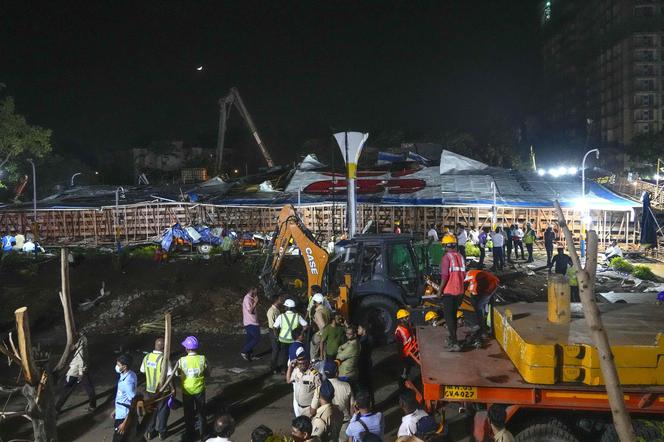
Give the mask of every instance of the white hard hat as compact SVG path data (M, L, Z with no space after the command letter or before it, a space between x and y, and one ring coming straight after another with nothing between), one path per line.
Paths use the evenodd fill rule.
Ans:
M291 299L286 299L284 303L284 306L288 308L294 308L295 306L295 302Z
M324 298L322 294L321 293L317 293L313 295L312 300L316 303L320 304L324 302Z

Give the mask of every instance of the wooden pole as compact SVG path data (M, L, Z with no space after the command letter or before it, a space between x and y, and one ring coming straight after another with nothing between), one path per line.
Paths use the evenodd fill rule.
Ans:
M167 384L166 381L168 372L170 365L171 339L171 314L166 312L165 317L164 347L162 363L162 370L160 375L160 379L158 385L158 391L163 391Z
M69 274L69 262L67 249L63 247L61 250L61 290L59 294L64 316L67 342L66 343L66 347L58 363L55 367L56 371L60 370L66 365L70 350L73 346L75 342L75 333L76 335L73 312L71 304Z
M582 268L580 260L576 252L572 236L558 201L555 204L560 226L567 240L567 247L577 273L580 295L584 313L590 332L593 344L597 348L600 358L600 366L606 389L616 431L621 442L634 442L636 439L630 416L625 408L624 397L607 334L603 326L600 312L595 300L594 290L597 264L598 237L596 231L588 231L586 267Z
M15 311L15 316L18 334L18 350L25 379L28 384L34 386L39 382L38 373L34 363L34 359L32 354L32 350L29 326L28 311L27 307L21 307Z

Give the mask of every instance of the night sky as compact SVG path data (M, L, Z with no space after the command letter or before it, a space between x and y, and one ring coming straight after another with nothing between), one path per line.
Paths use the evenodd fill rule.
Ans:
M334 130L349 129L376 131L401 130L414 139L452 129L475 130L499 114L518 122L529 114L535 105L538 61L536 3L529 0L491 1L461 1L405 2L375 1L354 2L148 1L118 2L5 2L0 20L0 79L15 98L18 109L34 123L53 129L56 152L86 156L95 150L128 148L163 139L183 139L191 144L213 147L216 139L217 101L232 86L237 86L262 133L277 156L297 152L306 139L329 136ZM236 115L234 124L239 131L242 125Z

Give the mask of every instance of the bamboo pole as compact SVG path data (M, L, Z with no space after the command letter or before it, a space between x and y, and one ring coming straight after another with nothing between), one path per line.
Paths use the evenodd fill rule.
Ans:
M66 348L55 368L56 371L62 369L67 362L70 351L74 344L76 330L75 329L73 310L71 304L70 289L69 266L68 253L66 247L61 247L61 290L59 294L63 309L66 333Z
M39 376L34 361L32 350L29 326L28 310L26 306L15 310L15 315L18 334L18 348L22 367L26 383L33 386L39 382Z
M630 417L625 408L624 397L607 334L603 326L600 312L595 300L594 290L597 264L597 257L598 239L597 234L594 230L588 232L588 248L585 268L581 267L581 262L576 252L572 236L558 201L554 201L559 220L560 226L567 240L567 248L576 270L581 300L585 318L589 328L593 344L597 348L600 358L600 366L606 389L616 431L621 442L632 442L636 440Z
M158 385L158 391L163 391L166 386L166 380L170 365L171 339L171 314L166 312L165 319L164 346L162 364L162 368Z

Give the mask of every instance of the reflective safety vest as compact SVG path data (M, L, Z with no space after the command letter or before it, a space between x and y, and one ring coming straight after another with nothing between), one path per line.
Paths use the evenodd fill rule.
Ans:
M394 334L395 334L395 338L401 345L401 352L403 357L409 357L409 346L412 345L413 337L409 328L403 325L399 324L396 328Z
M293 336L293 331L299 324L299 315L296 313L291 311L287 311L281 315L279 335L279 342L289 344L294 341Z
M443 294L460 295L464 293L465 265L465 261L463 257L460 253L453 251L447 251L443 258L443 262L447 256L449 260L449 266L448 271L449 273L447 281L443 290Z
M493 273L483 270L478 270L475 269L467 271L465 281L468 285L467 286L466 294L474 296L479 295L491 295L498 287L500 281Z
M206 361L205 356L194 354L182 357L179 361L179 367L180 375L182 378L182 387L184 392L190 395L194 395L203 392L205 389L205 380L204 373Z
M535 233L533 230L529 230L526 234L524 238L524 243L527 244L534 244L536 237L535 238Z
M143 360L142 365L146 378L146 391L150 393L156 393L158 384L162 373L162 368L163 354L151 352L146 355Z
M578 286L577 272L574 266L572 266L568 268L566 272L566 277L567 275L569 285L573 287Z

